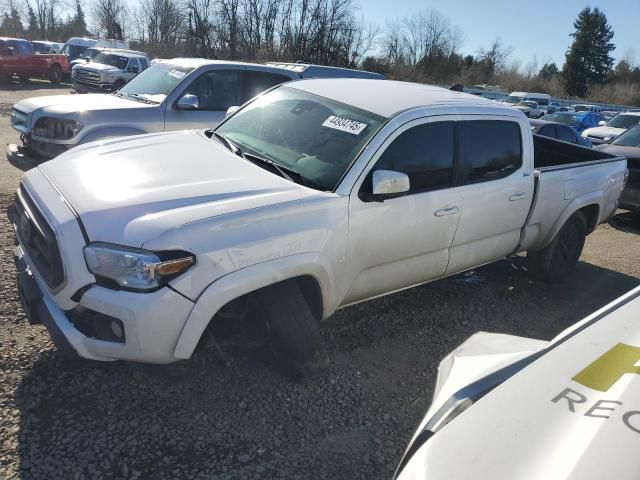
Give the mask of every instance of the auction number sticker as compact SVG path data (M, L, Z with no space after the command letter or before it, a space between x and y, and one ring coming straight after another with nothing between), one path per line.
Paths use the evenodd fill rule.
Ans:
M186 73L178 70L173 70L169 71L168 74L169 75L173 77L179 79L183 79L181 78L185 77Z
M367 126L367 124L355 121L350 119L331 115L323 122L322 126L338 130L355 135L359 135Z

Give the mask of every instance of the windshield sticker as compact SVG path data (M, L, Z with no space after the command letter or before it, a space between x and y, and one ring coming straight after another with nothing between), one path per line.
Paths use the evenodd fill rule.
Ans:
M322 126L338 130L355 135L359 135L368 125L354 120L331 115L323 122Z
M177 70L174 69L174 70L169 71L168 74L169 75L178 79L181 79L186 75L185 72L184 72Z

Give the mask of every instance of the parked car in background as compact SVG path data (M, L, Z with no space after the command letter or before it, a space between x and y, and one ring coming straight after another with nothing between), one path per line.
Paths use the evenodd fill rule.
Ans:
M630 112L626 113L622 113L607 122L603 121L599 122L599 126L586 129L582 132L582 136L590 139L595 144L601 144L609 142L628 129L640 123L640 112Z
M573 127L559 123L542 120L532 120L530 122L533 133L544 136L560 140L588 148L592 148L592 144L590 140L581 136Z
M513 106L523 112L527 117L533 118L537 118L542 117L544 113L538 106L537 102L533 101L521 101Z
M561 111L561 105L557 103L550 103L549 107L547 109L547 114L554 113L558 111Z
M87 63L73 65L71 77L73 89L78 93L99 92L103 93L116 91L149 67L149 61L144 53L125 50L104 50L96 55L92 61Z
M64 45L63 43L46 41L32 41L34 48L36 53L41 54L47 54L60 53Z
M71 62L84 56L86 50L91 47L100 47L124 49L128 49L129 45L127 41L123 41L108 39L78 37L72 37L67 40L61 52L68 56L69 62Z
M368 79L339 78L305 80L281 84L248 102L214 130L191 130L113 139L74 149L25 173L10 214L18 239L19 290L31 322L44 321L60 348L96 360L124 359L154 363L168 363L191 357L207 326L218 321L217 313L236 311L240 321L249 301L289 365L299 373L328 364L318 323L340 308L464 271L527 250L529 270L543 280L559 284L573 272L588 234L615 211L626 171L626 159L532 134L523 113L490 100L427 85Z
M618 136L610 144L600 145L595 149L614 155L619 155L627 158L627 166L629 173L625 188L620 197L620 208L628 210L634 213L637 219L640 220L640 125L636 125Z
M441 361L432 404L413 437L394 475L396 480L503 480L526 479L581 480L636 480L640 471L640 457L637 452L640 432L640 377L637 362L640 358L640 286L565 330L550 342L504 334L476 333Z
M69 64L66 56L61 54L36 54L34 47L28 40L12 38L0 37L0 80L6 81L13 76L19 77L22 81L26 81L32 77L43 77L48 78L51 83L58 84L63 79L63 75L69 73Z
M599 125L599 122L606 120L601 114L593 112L574 112L570 111L568 112L556 112L542 117L542 120L560 123L570 126L576 130L580 134L586 129Z
M85 64L90 62L101 52L105 50L109 49L109 47L89 47L83 52L82 56L79 57L70 62L72 68L76 65L80 65Z
M74 95L40 97L23 100L13 106L13 127L22 133L23 146L19 149L35 158L49 159L75 146L100 139L154 132L200 128L213 128L224 119L229 107L241 105L256 95L278 84L302 78L308 75L324 75L342 77L367 75L371 78L382 79L382 75L361 71L310 65L298 65L297 69L248 63L195 59L176 59L157 62L137 76L114 94L97 96ZM14 145L9 147L8 156L18 148Z
M586 104L575 104L570 107L571 111L578 112L597 112L597 113L601 112L602 108L602 107L598 105Z
M545 114L549 113L548 108L551 103L551 97L549 94L530 92L521 92L513 91L508 97L504 98L501 102L510 104L515 106L518 103L522 101L532 101L537 103L540 110Z

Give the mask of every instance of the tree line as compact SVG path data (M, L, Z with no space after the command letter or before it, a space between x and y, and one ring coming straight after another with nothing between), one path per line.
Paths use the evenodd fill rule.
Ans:
M68 37L93 34L111 38L129 40L132 48L143 50L158 58L184 56L253 61L300 61L371 70L385 74L389 78L440 84L498 85L505 89L546 92L558 97L587 98L596 101L639 105L640 101L640 68L629 54L615 65L612 55L614 33L603 12L597 8L584 8L577 16L563 67L552 63L538 64L536 60L524 64L512 58L512 49L499 38L473 54L462 55L464 32L436 9L422 11L405 18L394 19L379 27L366 23L355 0L141 0L136 7L127 6L126 0L91 0L87 7L93 24L89 32L81 0L68 7L67 0L7 0L0 24L0 35L63 41Z

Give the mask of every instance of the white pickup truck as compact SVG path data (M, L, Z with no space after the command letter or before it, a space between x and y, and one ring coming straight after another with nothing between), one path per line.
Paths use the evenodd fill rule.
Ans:
M625 159L532 134L527 118L518 110L467 94L418 84L358 79L316 79L283 84L249 102L214 130L173 132L110 140L77 148L24 174L10 215L17 235L18 280L24 307L32 322L45 322L57 343L89 359L168 363L190 358L208 326L216 323L219 314L246 310L238 306L249 300L292 367L303 372L327 362L318 323L342 307L461 272L527 250L532 271L545 280L562 282L578 261L587 234L614 213L627 171Z

